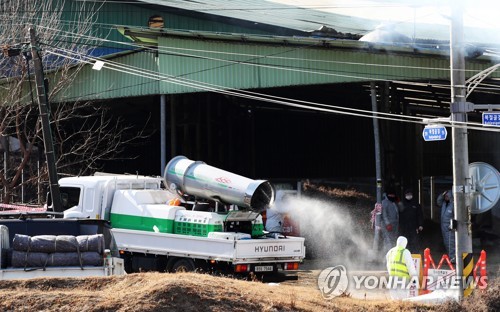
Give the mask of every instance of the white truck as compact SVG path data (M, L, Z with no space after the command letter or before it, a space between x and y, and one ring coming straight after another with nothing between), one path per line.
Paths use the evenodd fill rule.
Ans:
M265 232L260 211L271 205L274 198L274 189L268 181L253 180L212 167L202 162L190 160L183 156L177 156L168 163L163 178L126 175L102 175L62 178L59 182L65 218L87 218L108 220L121 257L125 260L126 272L153 271L192 271L198 269L206 271L222 271L240 273L258 273L275 272L280 269L287 270L297 270L305 255L304 238Z

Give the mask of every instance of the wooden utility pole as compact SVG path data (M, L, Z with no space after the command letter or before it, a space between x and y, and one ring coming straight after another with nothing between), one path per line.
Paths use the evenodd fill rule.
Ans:
M30 28L29 31L31 50L35 71L36 88L38 97L40 117L41 119L43 136L44 146L49 178L49 185L53 207L55 212L62 212L63 210L60 193L56 168L54 146L50 126L48 104L48 96L44 81L44 76L42 64L38 51L38 46L36 38L36 34L34 28Z

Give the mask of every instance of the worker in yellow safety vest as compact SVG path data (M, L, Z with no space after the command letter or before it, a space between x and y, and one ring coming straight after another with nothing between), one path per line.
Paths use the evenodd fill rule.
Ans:
M401 279L405 279L405 286L411 281L411 277L417 276L417 272L410 252L406 247L408 242L406 237L400 235L397 239L396 246L392 248L387 252L386 257L387 269L390 276L397 277ZM401 287L401 289L395 289L391 288L391 297L394 299L404 299L407 295L407 291Z

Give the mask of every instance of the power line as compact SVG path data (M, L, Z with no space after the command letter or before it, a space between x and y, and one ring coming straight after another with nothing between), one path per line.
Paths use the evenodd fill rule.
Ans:
M189 82L192 80L179 80L172 77L163 77L159 76L156 72L150 72L149 75L139 74L139 76L156 80L161 79L166 80L171 83L179 84L185 86L201 89L208 91L221 92L222 89L215 89L208 84L204 84L196 82L195 83ZM262 94L254 93L250 94L257 94L257 97L253 96L249 98L260 100L277 103L278 104L286 104L297 107L302 108L311 109L311 107L298 106L293 104L273 101L269 101L269 99L262 97ZM241 96L244 97L248 97L245 92L239 91L241 93L228 93L231 95ZM83 54L77 54L79 58L72 57L73 60L82 61L81 57L90 58ZM124 72L133 68L132 66L127 67L122 65L116 65L121 67L121 71ZM327 111L341 114L345 114L345 112L332 110L332 106L325 106L329 108ZM394 117L388 118L379 117L379 118L397 121L403 121L401 116L395 119ZM371 118L374 116L364 116L359 114L355 114L351 113L353 115L363 117L367 117ZM367 111L357 110L363 113L367 113L372 114L372 111ZM322 104L307 102L308 105L320 105ZM337 109L348 110L347 108L343 107L336 107ZM58 54L59 56L64 57L68 57L68 55ZM144 69L139 69L140 72L144 73ZM414 116L404 116L404 118L409 118ZM75 53L75 52L66 50L66 52ZM106 60L108 64L112 63L108 60ZM421 118L415 117L416 119L421 120ZM295 101L288 99L284 99L290 101ZM389 116L393 116L392 114L388 114ZM95 57L94 61L98 59ZM120 67L116 68L120 70ZM222 87L216 86L220 88ZM247 94L250 92L246 92ZM381 116L384 114L380 114Z
M124 42L81 35L74 33L70 33L72 39L75 36L79 36L88 40L94 40L124 45L134 48L139 48L156 52L162 53L162 52L171 54L176 53L180 56L192 57L224 62L243 63L242 61L223 59L211 57L204 57L199 55L175 52L170 51L169 49L174 50L188 51L236 56L251 57L261 59L273 59L293 61L304 61L314 63L320 63L346 65L355 65L368 67L369 66L387 68L406 68L426 70L447 71L449 70L445 68L411 66L392 64L379 64L369 63L349 62L325 60L314 60L302 58L297 58L267 55L242 53L226 52L208 50L192 49L173 47L163 47L153 48L133 43L124 43ZM308 45L305 47L300 47L303 49L315 47L318 45ZM289 53L287 52L298 50L299 48L293 49L279 53ZM263 65L254 63L253 66L271 66L269 65ZM367 77L358 77L361 79L370 79ZM472 70L468 70L466 71L477 72Z
M79 54L72 51L63 51L68 53L64 54L52 51L47 52L63 57L67 57L77 61L89 64L93 64L97 60L101 60L106 62L106 68L120 72L143 77L203 90L250 99L263 101L281 105L304 109L361 117L420 124L425 124L422 117L398 115L387 113L375 113L371 111L322 104L311 102L266 95L253 92L222 87L211 84L189 80L184 78L180 79L154 72L150 73L146 70L131 66L127 66L114 62ZM490 128L484 127L482 124L470 122L452 122L450 127L467 128L473 130L477 130L495 132L500 132L500 129ZM77 56L68 56L72 54Z
M309 70L303 70L295 68L296 69L287 69L291 70L304 73L308 73L328 75L345 76L353 76L351 75L332 74L328 73L320 72ZM215 60L225 62L235 62L232 64L246 64L250 62L233 61L215 58L211 58L211 60ZM370 79L382 81L384 79L377 79L373 77L355 76L355 77L365 81ZM269 66L258 63L252 63L247 65L256 66ZM185 57L192 57L201 58L197 55L186 54ZM274 66L271 68L278 69L282 69L286 70L287 68L282 67L278 66ZM168 51L168 49L160 48L158 53L163 53L163 51ZM112 42L122 44L126 44L121 42L116 41L106 40ZM140 46L132 43L127 45L138 47ZM90 39L97 40L103 40L100 38L96 38L94 37ZM370 66L366 64L359 63L359 65ZM257 55L257 57L267 57L265 56ZM72 36L78 36L78 34L72 34ZM204 50L209 53L214 51L210 51ZM384 81L392 81L395 79L387 80ZM149 49L155 52L155 49ZM212 68L213 69L220 68L218 67ZM449 88L449 86L445 86L443 87ZM86 37L87 41L90 38ZM426 69L425 67L420 69ZM269 58L274 57L273 55ZM397 77L400 78L405 78L403 77ZM142 46L139 47L144 48ZM419 68L421 67L416 67Z
M338 74L338 70L334 71L337 73L319 72L314 70L299 68L292 68L284 66L266 65L258 63L253 63L246 61L236 61L213 58L208 58L211 60L230 63L231 64L243 64L253 66L269 67L273 69L288 70L304 73L308 73L324 75L330 75L350 78L364 80L383 80L379 78L360 76L353 76L351 71L351 75L342 74ZM308 60L297 58L290 58L267 55L236 54L234 55L254 56L258 58L277 58L296 61L297 60L316 62L318 60ZM62 33L66 33L65 37L69 33L71 38L84 38L85 40L102 41L102 38L85 36L77 33L72 33L67 31ZM361 63L330 61L319 61L322 62L332 62L340 64L344 64L366 66L391 66L393 65ZM198 55L186 54L180 54L183 56L201 58ZM159 53L171 52L166 48L161 47ZM219 53L215 51L201 50L195 50L207 53ZM106 40L109 42L121 44L125 43L118 41ZM414 68L430 70L429 68L421 67L411 67ZM134 44L126 44L127 45L138 47L140 45ZM431 68L431 70L444 70L441 68ZM208 69L209 70L214 70L223 66L219 66L214 68ZM392 81L395 79L385 79L385 81ZM356 72L357 75L366 73ZM404 78L402 75L396 78ZM59 29L51 29L53 30L60 31ZM491 90L494 88L489 88L487 89ZM399 66L408 67L401 65Z
M279 69L305 73L335 76L356 79L365 80L388 81L392 81L396 79L406 78L407 77L393 75L393 79L382 79L373 77L359 76L367 73L355 72L348 72L352 75L322 72L309 69L303 70L300 68L293 68L282 66L264 64L230 60L217 58L207 58L207 59L217 61L236 64L241 64L253 66L268 67L275 69ZM448 71L448 69L438 68L432 68L413 66L383 64L361 63L334 61L314 60L299 58L290 58L278 56L260 55L236 53L228 53L216 51L195 49L195 52L228 54L238 56L249 56L259 58L280 59L298 61L329 63L364 66L385 67L397 67L410 68L414 69ZM84 36L88 40L97 40L115 43L133 47L139 47L143 49L149 50L163 54L167 53L170 54L177 53L181 56L199 58L203 58L202 56L184 53L170 52L169 49L179 50L179 48L168 47L150 48L133 43L127 43L94 37ZM71 33L71 37L78 36L80 34ZM472 72L478 72L473 70L465 70ZM450 88L447 84L445 87ZM186 49L190 51L194 49ZM339 70L335 70L335 72L339 72ZM213 70L221 67L216 67Z
M339 111L331 111L331 107L338 109L373 113L370 111L365 111L356 109L327 105L323 104L276 97L243 90L221 87L213 84L195 81L190 79L176 77L147 70L128 65L124 65L119 63L107 60L103 60L108 64L113 66L110 67L106 66L106 68L132 74L140 77L154 79L159 81L163 81L190 87L207 91L216 91L229 92L227 90L236 90L231 92L240 92L246 96L245 94L261 96L264 101L266 97L273 98L284 99L301 103L305 103L319 106L325 108L330 108L329 112L343 113ZM68 50L58 49L63 51L68 54L59 53L52 51L47 52L63 57L67 57L77 61L92 64L97 60L101 60L99 58L91 57L73 52ZM402 116L406 118L422 119L413 116ZM381 115L385 115L392 116L392 114L384 113L378 113ZM75 56L68 56L67 54L73 55Z

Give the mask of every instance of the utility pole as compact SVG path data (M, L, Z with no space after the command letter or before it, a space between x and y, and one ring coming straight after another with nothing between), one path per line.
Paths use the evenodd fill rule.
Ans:
M30 38L31 52L34 64L37 95L38 95L39 109L42 127L44 146L45 153L49 177L49 185L53 206L55 212L62 212L63 210L61 199L56 170L54 146L50 127L48 107L48 96L44 81L44 76L42 64L38 51L35 29L30 27L29 32Z
M455 127L455 122L467 122L467 112L471 110L466 101L465 70L465 63L463 37L463 0L459 0L452 4L452 13L450 43L451 83L451 104L450 108L451 112L452 138L453 170L453 194L455 203L454 212L456 223L455 231L456 261L456 274L459 285L459 300L463 299L464 293L463 287L464 283L462 278L464 266L463 257L463 253L472 253L472 238L470 228L470 183L468 173L469 160L468 157L468 139L467 128L462 125Z
M371 92L371 98L373 117L374 115L373 122L374 138L375 146L374 144L375 154L376 182L376 191L377 201L375 206L375 210L377 207L381 207L382 195L382 182L381 163L380 142L379 125L377 113L378 112L377 105L377 101L376 86L375 82L370 82ZM374 238L372 247L373 253L373 257L378 258L377 252L379 244L380 238L380 231L379 229L381 221L381 213L375 213L374 228Z
M377 203L381 203L382 199L382 182L381 165L380 142L379 126L377 112L378 112L377 105L376 85L374 81L370 83L371 93L371 97L372 111L374 116L373 121L374 138L375 144L374 146L375 150L375 156L376 178L376 189Z

